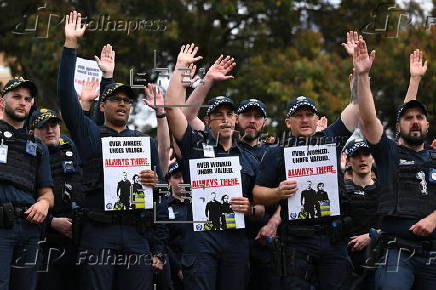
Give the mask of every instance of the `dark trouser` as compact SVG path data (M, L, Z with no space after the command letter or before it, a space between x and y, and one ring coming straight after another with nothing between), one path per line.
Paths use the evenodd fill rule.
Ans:
M270 290L268 289L280 290L280 277L273 275L272 254L272 250L270 246L260 244L259 241L251 240L250 243L250 274L249 285L248 289L253 290Z
M151 263L152 265L152 258L149 247L149 243L146 237L140 234L135 226L114 224L115 225L90 222L86 222L82 228L80 250L78 254L78 261L83 267L81 275L81 289L98 290L110 290L114 288L120 289L149 290L153 289Z
M184 277L184 289L189 290L242 290L246 289L248 279L249 265L249 245L245 230L227 230L223 231L216 231L194 232L188 233L189 238L186 240L192 243L187 246L191 249L181 257L182 270Z
M351 259L353 266L353 283L352 290L371 290L375 289L375 269L368 269L361 266L366 264L365 263L368 256L368 247L367 247L360 251L353 251L349 250L349 255Z
M349 290L351 282L351 263L347 254L346 245L344 242L331 243L329 237L324 235L316 235L312 237L288 237L287 247L291 249L296 249L299 253L293 261L288 261L289 267L297 270L299 274L282 278L282 290L317 289L327 289L325 290L340 289ZM312 256L310 262L301 258L301 253Z
M416 252L410 251L404 248L389 248L382 258L377 268L375 277L376 289L391 290L407 290L411 289L420 290L432 290L436 289L436 251L428 251Z
M75 290L79 288L79 268L76 264L77 260L77 249L69 238L65 237L60 237L55 240L50 239L48 236L46 242L42 244L43 258L43 264L40 269L38 285L37 289L42 290L55 290L59 289L66 290Z
M37 280L38 243L40 239L41 233L40 226L28 222L24 219L18 218L15 223L14 227L11 229L0 229L0 290L7 290L11 289L16 290L30 290L35 289Z

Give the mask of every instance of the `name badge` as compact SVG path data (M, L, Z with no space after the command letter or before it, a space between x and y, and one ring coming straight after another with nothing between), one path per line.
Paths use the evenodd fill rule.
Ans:
M430 172L429 177L429 182L433 184L436 184L436 170L435 168L431 168L429 174Z
M37 144L33 142L28 140L26 143L26 153L31 154L29 155L36 156L37 154L36 155L37 151Z
M174 220L175 219L175 215L174 211L172 207L168 207L169 217L170 220Z
M8 147L8 145L0 145L0 163L7 163Z
M204 157L206 157L215 158L215 154L214 149L212 145L203 144Z

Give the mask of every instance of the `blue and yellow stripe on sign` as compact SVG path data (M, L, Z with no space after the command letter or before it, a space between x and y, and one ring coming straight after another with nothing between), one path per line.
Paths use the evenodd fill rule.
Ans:
M225 214L226 228L229 229L236 229L236 223L235 214L233 213L227 213L229 214Z
M328 216L332 215L331 214L330 207L330 201L323 201L319 203L321 204L320 205L321 217Z

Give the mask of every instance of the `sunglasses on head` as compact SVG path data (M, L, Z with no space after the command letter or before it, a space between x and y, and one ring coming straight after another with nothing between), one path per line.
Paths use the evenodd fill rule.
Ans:
M107 97L107 100L120 103L122 101L124 101L124 103L132 104L133 102L133 100L132 99L118 96L111 96Z

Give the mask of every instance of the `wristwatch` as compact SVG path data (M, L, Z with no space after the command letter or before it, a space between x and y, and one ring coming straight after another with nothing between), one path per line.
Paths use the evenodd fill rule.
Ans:
M166 117L166 113L161 113L163 114L156 114L156 118L165 118Z

